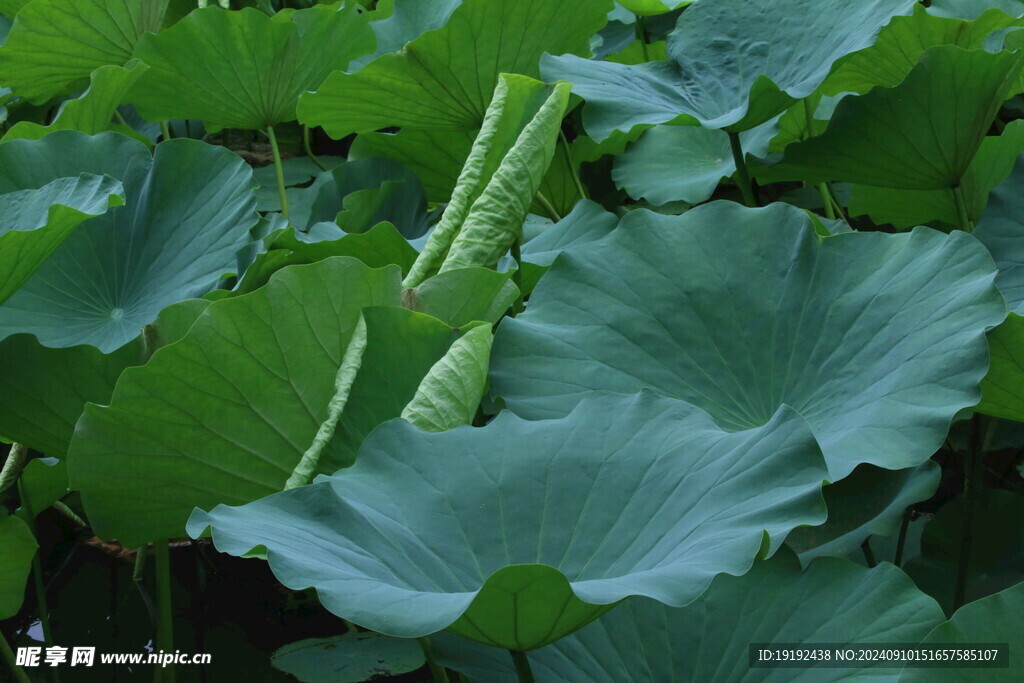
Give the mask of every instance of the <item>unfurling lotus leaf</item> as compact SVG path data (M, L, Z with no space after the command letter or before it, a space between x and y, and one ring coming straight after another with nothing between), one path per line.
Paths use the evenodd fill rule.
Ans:
M950 235L923 227L902 235L851 232L821 239L803 212L786 204L751 210L729 202L714 202L675 217L632 211L607 238L563 253L535 289L526 312L500 324L491 363L492 392L523 417L536 419L567 414L589 391L601 389L629 393L647 387L691 402L709 412L725 430L748 429L766 423L784 403L806 417L819 441L835 481L863 462L894 470L919 465L940 447L955 413L978 402L978 385L989 363L984 333L1005 318L1005 304L994 285L995 269L988 252L971 236L958 230Z
M294 589L315 586L325 607L336 614L375 631L401 637L418 637L445 629L493 646L526 651L553 642L595 619L627 596L643 595L677 607L695 600L718 573L746 573L756 556L771 555L794 526L820 523L825 516L820 487L827 471L807 423L785 406L765 425L735 434L722 431L706 413L683 402L646 392L626 397L607 394L591 395L564 419L530 422L505 411L483 428L462 427L439 433L421 432L400 419L381 426L364 443L354 466L311 484L240 507L220 506L208 513L197 509L187 528L196 537L210 527L219 550L240 556L261 545L279 581Z

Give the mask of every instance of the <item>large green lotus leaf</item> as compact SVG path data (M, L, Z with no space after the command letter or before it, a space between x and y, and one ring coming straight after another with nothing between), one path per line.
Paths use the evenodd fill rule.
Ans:
M476 130L482 123L501 73L512 73L538 77L538 62L542 53L589 53L589 38L605 23L609 0L466 0L452 13L445 27L423 34L398 53L383 55L354 74L332 73L315 93L303 95L298 106L299 119L307 125L323 127L333 138L341 138L353 132L369 132L392 126L434 130Z
M330 473L352 464L364 439L382 423L390 419L400 417L410 402L414 401L425 378L466 330L455 329L428 315L396 307L366 309L364 313L367 325L367 341L360 368L351 386L347 403L334 432L323 452L320 471Z
M562 253L535 290L525 313L500 324L491 365L492 392L520 414L533 419L565 415L589 390L632 392L645 387L692 402L709 412L724 429L747 429L767 422L782 403L793 407L812 424L835 481L847 475L861 462L891 469L917 466L938 449L956 412L976 403L988 360L984 332L1004 319L1006 307L993 284L995 273L989 254L969 235L958 231L949 235L923 227L905 234L848 233L820 239L803 211L783 203L753 210L730 202L713 202L676 217L634 210L604 240Z
M486 390L488 365L493 336L490 325L478 325L454 342L447 352L426 374L412 399L403 409L400 417L421 430L435 432L444 431L458 426L471 424Z
M996 282L1012 311L1024 314L1024 157L1019 157L1016 162L1010 177L992 191L989 197L988 204L972 234L989 249L999 269Z
M728 136L724 131L694 126L675 126L661 125L647 131L621 155L615 158L612 176L616 183L635 199L643 198L655 205L681 200L694 205L709 199L720 182L737 171ZM767 122L740 135L742 149L747 154L764 157L771 141L779 127L772 122Z
M273 274L285 266L314 263L335 256L346 256L358 259L372 268L382 268L392 264L398 265L403 273L407 273L417 257L417 252L392 224L382 223L363 233L345 234L335 239L315 240L289 227L273 237L267 252L257 255L232 294L244 294L263 286Z
M75 177L57 178L38 188L15 190L0 194L0 214L4 223L0 226L0 304L7 301L33 275L80 224L92 217L100 216L110 209L124 204L124 188L118 180L105 176L84 173Z
M251 8L232 13L213 6L196 11L159 35L144 36L133 53L151 67L135 87L130 96L142 115L150 120L177 119L198 119L224 127L258 129L294 119L298 95L319 85L333 70L345 68L350 60L373 49L374 39L367 20L351 2L342 7L320 4L301 11L279 13L273 17Z
M875 44L852 55L835 68L821 90L830 95L853 92L864 94L876 86L895 87L910 73L926 50L935 46L954 45L969 50L984 48L986 40L993 32L1007 28L1024 26L1024 21L999 9L988 9L973 21L932 16L922 5L917 5L912 16L895 16L890 24L881 31Z
M537 681L554 683L565 681L660 683L666 682L801 681L810 683L852 679L886 680L899 670L880 668L819 668L760 669L748 667L748 644L755 643L856 642L917 642L945 617L932 599L919 591L902 571L886 563L869 569L841 559L825 558L813 562L805 573L791 552L780 551L772 560L757 563L745 576L719 576L699 600L683 608L668 608L651 600L636 597L577 633L529 655ZM473 682L512 683L517 680L508 655L443 633L431 638L438 662L469 675Z
M374 631L402 637L418 637L446 629L497 647L527 651L548 644L588 623L628 596L643 595L677 606L696 600L718 573L743 574L757 556L772 555L792 527L825 519L819 486L827 471L807 424L789 408L781 409L767 425L741 433L723 433L707 414L683 402L647 392L631 396L590 395L565 418L531 423L505 410L484 428L462 427L439 433L421 432L401 419L384 424L365 441L354 466L317 482L237 508L219 506L209 513L197 510L189 521L188 532L195 537L211 526L217 549L237 556L262 545L277 579L290 588L315 586L326 609Z
M981 384L982 401L974 408L979 412L992 416L1024 422L1024 317L1016 313L1011 313L1003 323L989 333L988 337L991 360L989 370Z
M549 86L530 78L502 73L482 126L475 140L441 220L434 228L405 281L406 286L413 288L435 273L473 266L493 267L521 235L521 228L553 156L563 116L569 102L569 85L562 82Z
M914 68L900 84L892 88L876 88L864 96L844 98L839 104L824 134L786 148L785 165L794 167L798 177L811 181L839 180L885 187L915 190L951 189L959 185L1004 99L1010 79L1016 76L1024 62L1024 53L991 53L984 50L964 50L952 45L928 49ZM950 83L958 84L956 91L950 89Z
M145 337L141 336L107 355L88 345L60 348L43 347L32 335L17 334L0 341L0 433L52 457L65 457L76 423L87 403L108 404L118 377L128 367L144 363L154 347L170 344L182 337L209 302L199 298L174 304L163 310Z
M511 282L511 273L500 273L488 268L472 267L447 271L428 279L416 287L405 292L403 302L407 308L428 314L454 327L462 327L474 321L498 322L519 295L519 289Z
M15 16L22 7L31 0L0 0L0 13L10 18L14 18Z
M181 536L186 519L194 506L247 502L280 490L317 432L335 388L334 382L345 348L364 307L399 303L399 272L396 267L374 270L351 258L337 257L311 265L283 269L257 292L211 303L181 340L156 351L146 365L124 371L107 406L87 405L68 451L71 487L80 490L92 526L102 538L118 538L130 548L148 540Z
M952 193L947 190L902 190L862 185L854 185L849 204L850 215L868 214L876 224L889 223L900 229L917 226L936 220L955 226L959 225L958 211ZM1002 135L985 137L962 179L961 187L969 220L976 222L985 210L992 190L1005 181L1012 171L1018 156L1024 152L1024 121L1017 120L1007 125Z
M636 125L665 123L679 119L711 128L747 130L776 116L798 99L809 96L824 80L835 60L870 45L879 31L893 16L909 13L914 3L907 0L864 0L854 3L837 0L703 0L684 11L668 40L668 62L652 62L635 66L587 60L572 56L544 57L541 70L546 80L562 79L573 83L575 93L587 100L582 119L589 134L600 141L616 130L627 131Z
M95 69L107 65L123 65L130 59L136 43L145 32L159 31L169 0L34 0L20 11L5 44L0 50L0 72L4 73L4 84L16 93L34 103L41 104L56 96L70 93L83 86Z
M1005 589L1024 580L1024 495L1001 489L990 489L981 494L973 515L971 534L972 540L967 574L966 599L971 602ZM921 589L935 597L948 612L952 611L963 533L964 504L961 496L943 506L925 528L921 541L921 555L905 564L905 569Z
M938 668L905 668L899 680L908 683L944 683L948 681L986 681L1011 683L1019 680L1021 672L1024 668L1024 639L1020 625L1020 616L1024 608L1024 582L995 594L967 604L955 613L950 620L935 627L924 640L923 644L935 644L941 647L948 647L958 645L969 647L978 643L1009 643L1009 667L980 669L944 667Z
M65 101L53 122L45 126L29 121L22 121L14 125L3 137L4 141L23 138L37 139L57 130L74 130L93 135L110 129L113 117L129 89L148 67L140 62L133 60L124 66L108 65L98 68L92 73L89 87L79 98Z
M226 149L183 138L159 144L151 160L144 144L110 133L92 137L65 130L36 141L18 140L1 145L7 151L16 146L20 153L7 156L16 161L32 159L38 166L34 171L10 171L30 175L58 174L71 167L94 173L103 168L122 181L128 206L112 209L103 216L89 220L67 238L25 284L0 309L0 337L23 332L33 334L46 346L92 345L107 353L137 337L143 325L152 322L163 308L175 302L203 294L214 288L223 274L236 270L236 253L251 240L249 230L257 221L251 172L243 160Z
M0 557L0 619L10 618L18 612L21 606L32 561L37 548L37 543L25 522L17 516L0 516L0 546L5 550Z
M941 469L935 461L928 460L917 467L891 471L863 464L847 477L824 488L824 493L829 515L827 522L817 527L801 527L793 531L785 543L799 554L801 562L805 565L812 559L823 556L843 557L855 551L871 536L890 536L899 532L905 509L911 505L930 498L935 492L941 479Z

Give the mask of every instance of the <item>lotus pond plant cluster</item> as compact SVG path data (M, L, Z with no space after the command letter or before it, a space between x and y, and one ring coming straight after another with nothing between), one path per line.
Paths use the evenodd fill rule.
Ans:
M222 0L0 0L0 437L0 679L18 681L475 681L479 682L1024 681L1024 3L1019 0ZM1004 646L996 668L811 660L798 667L754 666L751 644ZM102 654L209 653L205 664L110 663ZM82 645L98 650L92 666L50 654Z

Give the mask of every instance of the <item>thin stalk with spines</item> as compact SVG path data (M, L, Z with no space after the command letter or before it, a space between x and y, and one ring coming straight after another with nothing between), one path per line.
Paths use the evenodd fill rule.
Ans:
M517 675L519 683L535 683L535 679L526 653L518 650L508 650L512 658Z
M170 567L169 540L154 542L154 556L156 568L157 586L157 596L159 625L157 633L157 647L165 653L173 653L174 649ZM175 677L174 664L165 668L161 667L156 670L158 679L165 683L174 683Z
M877 562L870 544L870 537L862 542L861 548L865 558L868 567L872 568L876 566Z
M982 418L978 412L972 416L968 451L964 454L963 503L961 538L953 603L953 610L956 611L966 603L968 580L972 550L974 515L984 483L984 456L994 431L995 419L990 419L984 434L981 426Z
M645 62L650 61L650 56L648 46L648 36L645 18L643 15L637 15L636 20L636 38L640 43L642 55Z
M17 661L15 655L6 638L1 632L0 634L0 653L13 677L14 683L30 683L30 679L22 668L17 665Z
M729 131L728 135L733 158L736 166L736 181L745 204L750 207L757 207L757 202L753 192L750 177L740 139L738 133Z
M423 652L427 664L435 683L449 683L446 669L435 662L432 655L431 646L428 637L421 637L417 639Z
M283 166L277 139L273 126L269 125L266 129L266 133L268 137L271 148L279 197L281 205L281 214L285 219L289 219L289 210L284 178Z

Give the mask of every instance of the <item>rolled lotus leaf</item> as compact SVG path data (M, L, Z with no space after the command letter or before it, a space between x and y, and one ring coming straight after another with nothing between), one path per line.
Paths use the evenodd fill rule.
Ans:
M954 414L979 400L978 384L989 366L985 332L1005 318L1005 305L994 285L995 268L986 250L971 235L920 228L902 235L851 232L821 239L802 210L781 204L753 210L729 202L715 202L673 218L643 211L632 212L604 239L563 253L534 291L526 312L499 325L491 363L492 392L518 414L533 419L565 415L587 392L598 389L630 393L646 387L689 401L709 412L724 429L742 431L768 422L783 403L795 409L810 422L836 481L864 462L892 470L919 465L940 447Z
M488 645L523 651L549 644L585 625L628 596L640 594L677 607L700 597L715 575L746 573L756 556L772 555L791 528L825 519L820 487L826 473L821 454L806 423L789 408L781 408L768 424L746 432L724 433L706 413L684 402L644 392L627 397L601 393L587 398L564 419L530 422L505 411L484 428L460 427L441 433L421 432L400 419L384 424L363 442L356 465L315 483L242 506L194 512L187 529L195 537L211 526L217 549L237 556L264 546L271 568L282 583L294 589L314 586L327 610L387 636L420 637L446 628Z

